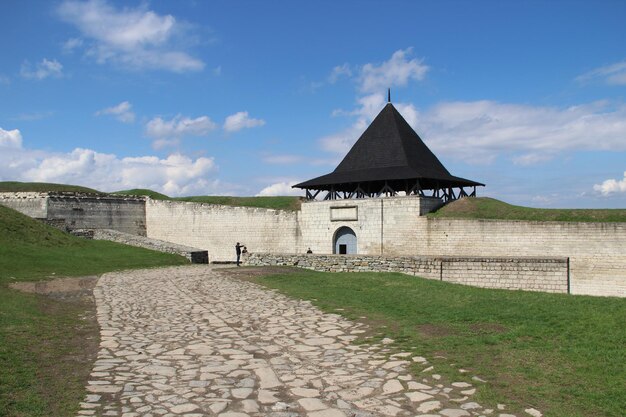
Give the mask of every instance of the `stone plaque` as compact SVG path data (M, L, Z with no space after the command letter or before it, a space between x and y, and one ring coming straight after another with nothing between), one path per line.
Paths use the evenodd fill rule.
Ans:
M331 221L354 221L358 220L358 213L357 206L351 206L347 207L330 207L330 217Z

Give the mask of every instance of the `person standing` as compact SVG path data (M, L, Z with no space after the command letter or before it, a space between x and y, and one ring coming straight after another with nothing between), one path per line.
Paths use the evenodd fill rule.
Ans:
M237 242L235 246L236 254L236 264L239 268L240 264L240 260L242 249L244 246Z

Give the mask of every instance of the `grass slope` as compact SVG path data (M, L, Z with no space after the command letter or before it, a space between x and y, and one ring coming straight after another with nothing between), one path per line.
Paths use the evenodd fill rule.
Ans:
M592 222L626 222L626 209L540 209L511 205L495 199L484 197L478 198L463 198L446 205L435 212L428 214L429 217L438 218L487 219L542 221Z
M574 417L593 416L622 417L626 404L626 299L577 296L474 288L390 273L325 273L302 270L286 274L255 278L259 282L294 297L311 300L326 311L343 314L353 319L364 317L381 331L378 337L392 337L401 349L428 357L435 366L435 372L457 381L461 376L456 368L465 368L490 382L479 389L478 400L484 404L516 402L520 408L534 407L543 411L545 417ZM414 365L418 376L422 370L418 365Z
M45 280L51 277L92 275L114 270L188 263L185 258L103 241L89 241L70 236L10 209L0 205L0 416L62 416L75 415L79 403L84 395L84 388L91 363L84 359L84 345L97 338L97 325L85 319L88 306L80 302L57 301L48 297L23 293L9 288L10 282Z
M129 190L117 191L110 194L119 195L142 196L147 196L155 200L172 200L169 196L147 189L131 189Z
M176 198L173 200L183 201L233 206L254 207L294 211L300 209L301 201L299 197L285 196L259 197L241 197L219 196L192 196L190 197L184 197Z
M0 183L0 192L72 192L95 193L100 193L99 191L89 188L80 186L60 184L50 183L5 181Z

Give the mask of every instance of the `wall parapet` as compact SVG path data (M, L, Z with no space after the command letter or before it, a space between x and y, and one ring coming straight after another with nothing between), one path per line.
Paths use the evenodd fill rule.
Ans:
M284 254L252 253L244 260L246 265L263 266L273 265L292 266L327 272L398 272L430 279L485 288L563 293L569 293L569 258L521 257L459 257L401 256L347 255Z

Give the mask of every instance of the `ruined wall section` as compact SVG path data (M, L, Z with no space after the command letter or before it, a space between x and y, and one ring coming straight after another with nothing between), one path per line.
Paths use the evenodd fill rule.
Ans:
M47 220L52 222L63 220L67 229L111 229L130 234L146 236L145 211L145 198L86 195L61 195L49 194L48 201Z
M15 210L30 217L40 219L46 219L47 213L48 193L32 192L4 192L0 194L0 204Z
M260 208L240 207L184 202L148 200L146 204L146 220L148 237L208 250L210 261L235 261L235 242L242 242L250 251L276 253L294 253L300 245L300 237L298 223L298 212Z

